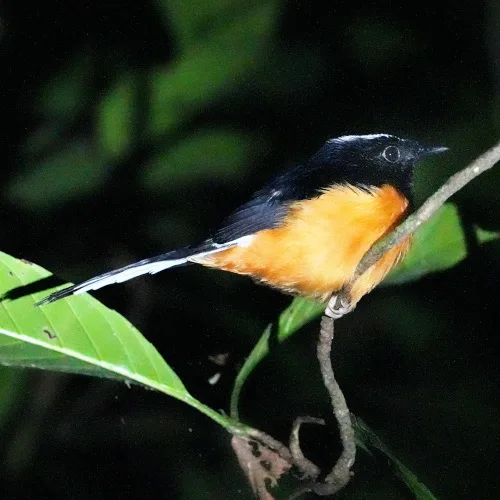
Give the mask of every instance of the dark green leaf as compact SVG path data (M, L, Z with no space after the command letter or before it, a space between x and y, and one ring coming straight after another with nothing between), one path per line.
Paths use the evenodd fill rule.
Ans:
M360 419L356 417L353 420L353 425L355 429L357 445L372 455L371 450L378 452L388 463L395 474L403 481L413 494L416 499L421 500L436 500L436 498L423 483L421 483L413 472L412 472L394 456L376 434Z
M156 4L165 21L169 28L173 28L177 42L181 50L185 50L194 44L202 42L210 38L214 33L218 31L230 22L236 16L241 16L241 10L245 8L239 0L220 0L216 2L200 2L196 0L156 0ZM251 8L253 3L250 1L246 5Z
M279 318L278 323L279 326L277 336L278 339L281 343L307 323L320 315L325 310L325 304L320 303L311 299L303 298L295 298L290 305L282 313Z

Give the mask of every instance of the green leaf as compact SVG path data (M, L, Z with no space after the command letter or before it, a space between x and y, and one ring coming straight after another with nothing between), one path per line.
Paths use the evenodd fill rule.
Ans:
M110 172L110 167L106 166L102 157L86 140L72 142L52 156L43 160L39 164L19 173L6 188L6 196L11 202L33 210L52 208L70 200L90 194L103 184Z
M129 74L124 74L107 93L103 98L100 103L97 110L97 131L100 145L106 155L112 159L118 159L124 156L129 150L132 142L134 109L135 101L135 92L133 75Z
M479 227L475 227L476 236L477 238L480 243L487 243L493 241L494 241L500 238L500 232L486 230Z
M268 0L248 7L244 11L239 10L240 14L202 43L193 45L166 66L154 70L149 78L151 85L151 98L149 124L149 132L153 135L165 134L181 126L184 121L198 113L210 102L221 98L240 82L244 74L254 66L272 32L278 13L276 2Z
M184 185L189 182L197 182L201 178L205 179L216 178L230 178L236 176L248 163L252 149L252 140L247 134L227 129L201 129L171 148L158 154L144 169L143 183L146 188L153 191L163 191L169 189L177 189L180 184Z
M436 500L436 498L424 484L419 481L415 474L411 471L394 456L376 434L359 417L354 417L353 424L357 445L370 454L372 449L379 453L391 467L396 476L403 481L413 494L416 499L421 500Z
M269 324L246 360L238 374L233 387L230 404L230 414L233 419L239 420L238 406L242 388L247 379L256 367L270 352L270 346L276 342L281 343L297 331L307 323L320 315L326 306L310 299L302 298L295 298L290 305L280 315L277 323ZM271 334L274 342L270 343Z
M303 326L321 314L325 308L325 304L306 298L295 298L289 306L280 314L278 321L278 327L277 338L280 343L285 340L290 336L297 331Z
M204 405L190 395L179 378L150 343L140 333L137 329L115 311L109 309L87 294L73 296L55 303L39 307L34 306L35 302L46 296L46 292L31 294L12 300L8 298L10 291L35 282L50 275L47 271L37 265L18 260L8 255L0 253L0 349L0 364L9 366L47 369L116 379L140 384L157 390L174 397L196 408L224 427L233 431L245 428Z
M435 215L415 232L410 250L406 257L389 275L383 284L397 284L413 281L427 274L448 269L454 266L466 257L467 253L466 241L457 208L453 203L447 203L438 210ZM499 238L500 234L477 229L476 234L480 243L484 243Z

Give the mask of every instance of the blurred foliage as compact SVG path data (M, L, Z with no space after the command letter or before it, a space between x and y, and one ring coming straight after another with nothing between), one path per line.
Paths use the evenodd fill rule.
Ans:
M247 165L253 149L258 143L253 144L250 135L233 130L211 128L213 129L195 130L192 135L180 144L175 145L151 159L150 163L146 165L142 181L145 188L153 192L162 192L174 189L189 188L189 184L199 182L200 179L213 179L219 181L226 179L229 181L242 176L241 168Z
M100 145L105 155L112 159L118 160L131 151L134 128L133 125L134 117L134 103L136 96L134 90L134 80L133 76L129 74L125 74L112 90L102 99L99 107L96 127Z
M5 190L7 199L28 209L35 210L46 210L53 209L62 204L77 197L84 197L90 195L104 183L111 169L105 165L105 161L98 151L88 142L82 140L67 144L67 147L58 151L38 164L37 168L21 172L10 184ZM70 169L71 174L67 175Z
M218 2L207 8L205 26L213 26L212 19L216 21L214 30L206 30L202 40L196 41L187 36L185 32L190 30L189 25L195 29L198 19L193 19L181 14L185 7L174 9L173 24L180 27L178 34L184 45L181 55L166 68L153 71L150 78L151 86L151 97L149 130L153 135L169 132L178 127L187 119L215 99L220 99L236 85L244 74L254 65L255 59L262 51L275 23L278 1L262 1L247 2L243 9L239 2L233 2L233 12L229 11L228 16L218 11ZM198 5L193 6L190 13L198 9Z
M500 12L494 1L436 5L353 2L341 4L292 2L219 0L202 4L187 0L152 0L125 7L111 2L67 4L53 0L38 6L6 1L0 8L0 54L5 70L2 103L4 126L1 211L2 250L39 263L72 281L196 240L280 168L309 156L326 138L344 133L394 132L452 148L450 154L427 162L416 172L416 199L422 201L450 175L499 138L499 38ZM492 437L498 434L497 306L500 246L497 240L478 246L499 230L500 208L497 202L500 172L497 168L471 184L453 200L457 206L431 231L438 253L417 241L412 269L453 268L402 286L381 288L366 298L338 327L334 356L336 369L351 409L374 427L393 451L440 498L495 498L499 455ZM3 498L134 498L167 494L169 498L251 498L245 482L220 429L178 402L109 382L79 377L32 375L26 387L24 373L2 369L0 376L0 492ZM242 278L192 267L106 289L98 296L138 326L197 398L213 408L227 408L233 379L261 332L283 310L288 299ZM285 439L295 414L329 414L314 360L316 325L306 326L286 343L276 344L246 384L241 410L245 420ZM360 456L351 485L338 498L408 498L408 492L374 464ZM303 439L311 455L328 463L336 440L315 429ZM229 352L226 366L215 365L207 356ZM215 372L222 375L214 387L206 382Z

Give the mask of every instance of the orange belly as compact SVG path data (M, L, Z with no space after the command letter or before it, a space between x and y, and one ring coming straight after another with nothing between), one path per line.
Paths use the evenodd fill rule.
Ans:
M279 228L257 232L247 246L238 246L200 259L199 263L240 274L249 275L256 279L286 292L303 295L325 300L351 279L358 263L370 247L400 221L408 208L408 200L393 187L385 185L380 188L374 188L369 192L350 186L334 186L316 198L293 203L288 216ZM380 282L406 251L411 240L407 239L402 243L391 249L382 259L359 278L351 289L351 299L354 304Z

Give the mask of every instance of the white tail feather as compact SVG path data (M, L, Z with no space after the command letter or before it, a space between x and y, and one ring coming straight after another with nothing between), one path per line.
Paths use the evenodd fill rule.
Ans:
M97 276L79 284L71 286L53 293L36 303L36 305L44 305L74 294L81 294L92 290L96 290L111 284L120 283L145 274L154 274L169 268L175 267L189 262L198 263L203 263L203 257L215 253L237 246L247 246L251 243L253 236L248 235L230 242L219 244L207 240L203 245L204 248L211 248L208 250L191 254L187 253L187 257L168 259L168 255L175 255L176 251L153 258L144 260L117 270L113 271ZM186 251L181 252L186 254Z
M167 261L151 263L134 268L128 269L114 275L108 277L104 277L91 283L83 284L72 293L78 294L93 290L95 290L111 284L120 283L145 274L154 274L169 268L177 266L185 263L189 260L185 258L183 259L178 259Z
M104 276L95 278L83 283L74 290L73 294L80 294L92 290L96 290L111 284L120 283L145 274L155 274L164 270L184 264L188 262L197 262L205 256L219 252L238 245L245 246L249 244L250 238L248 236L218 246L210 251L201 252L185 258L154 262L130 268L109 276Z

